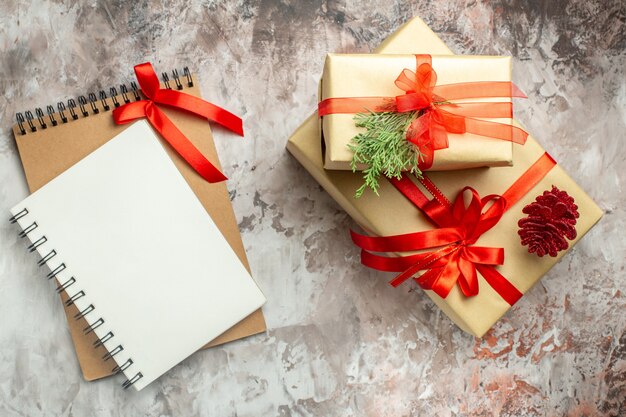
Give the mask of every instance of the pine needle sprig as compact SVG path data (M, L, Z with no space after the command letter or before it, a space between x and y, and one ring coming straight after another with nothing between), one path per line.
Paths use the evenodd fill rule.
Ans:
M406 132L412 122L421 115L419 111L401 113L395 112L375 112L369 111L365 113L357 113L354 118L356 126L367 130L356 135L348 146L354 155L351 161L351 168L355 173L359 164L368 165L363 171L364 184L356 190L355 197L359 199L368 187L378 196L379 178L382 174L387 177L400 179L404 171L408 171L421 177L421 171L418 166L422 156L420 150L413 144L406 140Z

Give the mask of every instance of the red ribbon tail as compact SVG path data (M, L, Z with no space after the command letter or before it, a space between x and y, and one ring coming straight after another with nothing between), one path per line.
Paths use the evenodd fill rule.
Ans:
M200 116L219 124L237 134L241 136L244 135L242 119L230 112L220 107L195 96L174 90L165 89L161 89L153 96L156 103L174 107Z
M444 299L446 298L458 280L460 272L454 259L450 259L442 268L438 268L440 272L436 276L431 282L428 282L428 287L424 286L418 279L418 283L425 289L429 289L435 292L439 296ZM425 274L422 276L430 277L429 275Z
M211 183L221 182L227 179L211 162L207 160L204 156L169 119L156 105L146 105L146 116L149 122L195 171L207 181Z
M477 295L479 291L478 281L475 264L461 257L458 258L457 264L460 274L458 282L463 294L467 297L469 297Z
M491 287L511 306L515 304L523 295L522 293L492 266L476 264L476 268Z
M434 284L437 280L443 271L444 267L438 267L436 268L432 268L426 271L420 276L413 279L422 289L427 290L432 290Z
M420 267L416 265L412 265L407 269L399 274L393 279L388 283L393 287L396 288L406 281L407 280L414 276L421 268Z
M328 98L318 103L318 116L321 117L332 114L352 114L361 113L369 111L389 111L394 110L395 105L390 97L337 97L335 98Z

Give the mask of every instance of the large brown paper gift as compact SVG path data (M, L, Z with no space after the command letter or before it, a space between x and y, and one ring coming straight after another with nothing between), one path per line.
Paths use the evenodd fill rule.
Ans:
M344 97L394 97L404 93L393 82L404 69L416 70L416 55L356 54L329 54L326 59L321 85L321 100ZM512 142L469 133L459 134L448 133L449 148L435 150L433 163L429 171L462 169L489 166L511 166L513 157ZM432 59L432 66L437 75L437 85L484 81L511 81L511 58L503 56L468 56L434 55ZM322 136L326 146L325 155L325 169L350 170L353 153L348 147L353 137L366 130L355 125L354 114L329 114L322 118ZM474 102L511 102L506 98L484 98L468 100ZM500 118L498 119L484 119L500 123L510 124L512 119ZM359 164L358 169L362 170L364 166Z
M354 191L363 183L359 173L325 170L317 113L306 120L288 141L287 148L304 167L348 213L352 218L370 234L384 236L434 229L419 211L387 181L381 181L380 198L368 191L359 199L354 199ZM527 252L527 248L520 244L517 222L523 216L522 208L534 200L536 196L555 185L575 199L580 216L576 225L577 235L575 240L570 242L570 249L600 218L603 213L584 191L557 165L516 204L507 211L495 227L481 236L476 245L505 248L505 264L496 269L520 291L525 294L567 251L560 252L556 259L548 256L541 258ZM524 146L515 145L512 167L488 168L430 173L429 177L451 201L465 185L473 186L482 197L492 193L501 194L544 153L544 149L530 136ZM479 295L472 297L464 297L457 285L444 300L431 291L425 291L441 309L462 329L476 336L481 336L511 307L486 282L479 273ZM414 18L387 39L376 51L380 53L414 53L451 54L451 52L420 18Z
M32 193L40 188L131 125L116 125L109 111L105 111L100 102L96 102L99 113L84 117L31 133L21 134L17 125L13 129L29 188ZM198 175L164 140L160 138L166 150L187 182L248 271L250 270L246 254L225 182L210 184ZM67 306L63 304L78 359L84 378L90 381L113 375L112 369L116 365L102 358L107 352L103 346L94 348L93 343L98 339L94 331L86 335L84 330L88 325L84 318L75 321L74 317L78 311L75 305ZM162 109L172 121L207 158L221 171L221 168L209 125L206 120L185 112L169 108ZM207 344L204 348L215 346L263 332L266 328L263 312L259 309ZM196 77L192 87L185 86L185 92L200 97L200 92ZM64 303L69 299L68 294L64 290L60 295ZM118 102L124 103L123 97L117 96Z

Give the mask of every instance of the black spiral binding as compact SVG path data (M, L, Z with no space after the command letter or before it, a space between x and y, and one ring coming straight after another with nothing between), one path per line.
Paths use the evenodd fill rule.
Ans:
M24 218L27 222L20 223L21 231L18 236L23 238L31 235L34 231L38 229L38 225L36 221L30 222L25 217L30 214L29 209L25 208L20 211L10 218L10 223L14 224ZM78 282L76 278L73 276L61 283L56 288L56 292L60 293L64 291L68 292L69 297L65 302L66 307L74 305L76 301L87 296L85 290L78 290L71 295L68 290ZM124 350L123 344L116 344L113 348L106 347L106 343L113 339L114 333L110 331L93 343L95 348L102 346L106 348L107 352L101 359L108 361ZM40 246L49 241L44 234L37 238L31 238L31 243L28 247L29 252L34 252ZM90 334L105 323L104 319L101 317L89 323L90 324L82 330L86 334ZM61 263L51 269L47 276L48 279L56 278L63 271L67 269L66 263ZM96 308L93 304L89 304L74 316L75 321L81 319L94 312ZM115 366L111 371L117 374L125 371L133 364L133 360L129 357L123 364ZM45 265L57 255L56 250L52 249L38 261L38 266L41 267ZM132 377L123 382L122 387L127 389L142 378L143 374L139 371ZM61 121L65 117L59 114ZM85 105L85 100L78 100L81 102ZM94 103L93 96L90 101Z
M42 108L36 108L35 113L28 111L16 113L17 127L19 134L24 135L68 123L75 120L110 111L123 104L141 100L142 96L136 82L132 81L128 85L122 84L118 87L110 87L108 96L106 90L100 90L98 94L90 93L86 96L82 95L76 99L67 99L67 105L63 102L58 102L56 106L48 105L45 112ZM193 87L193 79L189 67L184 67L182 78L177 70L171 71L171 78L167 72L162 72L162 79L167 89L174 88L178 90ZM172 79L175 85L169 84Z

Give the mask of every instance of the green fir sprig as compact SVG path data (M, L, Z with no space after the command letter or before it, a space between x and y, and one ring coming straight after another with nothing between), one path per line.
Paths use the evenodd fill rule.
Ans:
M368 165L363 171L364 184L356 190L355 198L360 198L368 187L378 196L379 178L382 174L387 177L400 179L403 172L408 171L421 177L421 171L417 165L423 156L417 146L406 140L406 132L412 122L421 115L419 111L401 113L395 112L375 112L369 111L365 113L357 113L354 118L356 126L366 128L365 132L360 133L354 137L348 147L354 153L351 163L351 168L355 173L359 164Z

